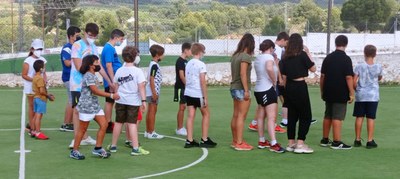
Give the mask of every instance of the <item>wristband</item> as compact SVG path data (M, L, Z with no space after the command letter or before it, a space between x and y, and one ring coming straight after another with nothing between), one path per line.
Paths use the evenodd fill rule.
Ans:
M113 93L110 93L110 98L113 99L115 99L113 97Z

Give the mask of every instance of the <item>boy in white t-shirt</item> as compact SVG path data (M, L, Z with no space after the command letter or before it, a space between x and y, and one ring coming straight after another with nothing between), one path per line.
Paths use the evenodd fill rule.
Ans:
M199 43L194 43L191 48L193 59L188 62L186 66L185 77L186 77L185 92L184 94L186 99L188 111L187 126L187 139L185 143L185 148L198 147L214 147L218 144L214 142L208 137L208 132L210 116L209 112L208 103L207 86L205 76L206 78L206 65L201 60L205 53L205 46ZM200 144L193 139L193 128L196 110L199 107L202 114L202 136Z
M145 78L141 69L137 68L134 64L135 59L137 55L137 49L132 46L128 46L123 49L122 54L123 59L126 63L116 71L113 81L117 91L120 96L120 99L115 101L116 103L115 107L116 113L116 122L114 126L112 141L112 144L107 147L110 152L117 152L117 142L122 129L123 124L126 123L129 129L130 138L132 141L132 150L131 155L146 155L150 153L139 146L137 126L139 110L146 110Z

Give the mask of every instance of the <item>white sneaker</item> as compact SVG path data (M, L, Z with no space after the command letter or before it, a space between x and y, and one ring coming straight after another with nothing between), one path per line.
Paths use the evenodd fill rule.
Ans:
M187 136L187 132L186 128L182 127L181 129L177 129L176 131L176 135Z
M144 133L144 138L147 138L149 133L148 134L146 130Z
M163 135L157 134L154 130L152 133L148 133L147 136L148 139L162 139L165 137Z
M302 145L296 145L296 147L294 151L294 153L303 153L307 154L315 152L313 150L313 149L308 147L308 146L304 144Z
M73 139L70 144L69 147L69 149L72 149L74 146L74 139Z
M80 145L96 145L96 140L95 140L89 136L87 138L81 141Z
M296 146L295 142L294 144L290 145L287 145L286 150L286 151L291 152L293 152L295 150Z

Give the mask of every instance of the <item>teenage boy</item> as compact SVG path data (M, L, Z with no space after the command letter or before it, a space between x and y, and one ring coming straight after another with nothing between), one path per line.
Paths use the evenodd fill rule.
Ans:
M77 104L78 104L82 87L82 81L83 75L79 71L82 64L82 59L89 55L98 55L97 46L96 48L95 41L99 32L99 28L97 24L92 23L88 23L85 28L84 37L80 40L76 41L73 45L71 51L71 57L72 61L71 61L70 84L70 88L72 99L72 108L74 108L73 114L74 132L76 136L79 129L79 114L76 108ZM85 133L82 141L80 145L95 145L97 141L93 139ZM104 81L107 81L113 87L115 86L111 83L110 79L105 72L103 68L101 68L100 73L103 77ZM69 147L73 148L74 144L74 140L73 139Z
M74 42L80 39L79 35L80 35L81 30L77 27L73 26L70 26L67 30L68 43L65 44L62 49L61 54L61 63L63 68L62 71L62 80L66 89L67 89L67 94L68 100L65 108L64 121L60 128L60 131L66 131L71 132L74 130L72 122L72 116L73 112L72 103L72 99L70 89L69 81L70 77L71 65L71 52L72 46Z
M188 132L187 137L184 148L199 147L203 147L210 148L214 147L218 144L214 142L208 137L208 133L210 118L208 102L206 75L207 72L205 63L199 60L205 55L205 46L199 43L194 43L191 48L191 51L193 55L193 59L188 62L187 67L185 74L187 81L184 94L187 101L188 110L187 127ZM198 142L193 139L194 123L195 114L198 107L201 111L202 117L202 136L199 144Z
M150 48L150 52L152 57L152 61L150 62L148 70L148 77L146 87L146 99L148 103L148 110L146 116L146 130L143 137L150 139L161 139L165 137L155 132L155 119L157 111L162 80L162 74L158 63L163 59L164 55L164 48L158 45L152 45Z
M175 66L176 78L175 86L174 87L174 102L178 102L179 100L179 107L177 115L177 125L176 134L179 135L186 136L187 134L187 130L183 126L183 122L184 114L186 107L186 100L184 96L186 80L185 77L185 67L187 63L187 58L191 56L191 44L186 42L182 44L182 52L181 56L177 59Z
M107 75L110 79L113 79L116 72L122 65L122 64L119 59L119 57L116 51L115 46L119 46L123 43L125 34L120 30L118 29L114 29L111 33L110 39L109 40L104 46L101 56L101 64L103 68L104 68ZM112 133L113 129L114 123L111 122L112 113L114 104L115 101L113 99L106 97L105 100L105 117L108 123L108 127L107 128L106 133ZM104 84L104 91L108 93L113 92L113 90L110 90L110 87L107 81L104 81L103 86Z
M320 142L320 145L325 147L329 146L333 149L351 149L352 147L346 144L341 141L341 132L343 120L344 120L346 115L347 103L352 103L354 99L353 73L352 62L349 56L347 56L345 52L348 42L348 38L343 35L339 35L335 40L336 50L326 57L323 62L321 71L320 84L321 96L325 103L325 115L323 123L323 137ZM331 125L333 130L333 142L330 143L329 136Z

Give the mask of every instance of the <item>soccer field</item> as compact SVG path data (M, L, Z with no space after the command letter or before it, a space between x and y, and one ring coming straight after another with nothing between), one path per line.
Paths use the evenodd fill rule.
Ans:
M210 137L219 144L216 148L208 149L193 148L187 149L183 148L184 142L175 135L177 103L172 102L173 96L173 87L163 87L156 119L156 132L173 137L160 140L153 140L145 139L140 134L140 142L143 147L151 152L148 156L130 157L130 149L123 146L124 134L121 135L118 145L118 153L113 153L110 159L102 159L91 156L92 146L81 146L81 152L86 155L86 159L82 161L70 159L68 146L73 136L73 132L62 132L58 130L63 120L66 97L64 88L49 89L56 97L56 101L48 103L47 114L45 114L42 123L43 131L51 138L45 142L31 138L25 133L25 148L32 151L26 154L24 171L26 178L127 178L132 178L157 174L168 171L173 172L158 176L160 178L398 178L400 174L399 168L400 150L400 118L399 113L400 87L381 87L381 101L378 108L375 133L375 140L379 146L377 149L355 148L345 151L324 148L319 146L322 130L322 120L324 109L324 103L320 98L319 87L309 87L312 106L313 117L319 121L312 125L306 142L315 150L314 154L272 153L265 149L255 149L251 151L236 151L230 148L231 139L230 124L232 112L232 102L228 87L209 87L209 103L211 112ZM1 88L0 93L1 106L0 111L0 131L1 145L0 168L1 178L19 178L20 153L15 153L20 147L20 123L22 90ZM354 119L351 115L353 111L353 103L348 108L347 114L342 133L344 142L352 145L354 138ZM244 133L245 140L256 147L258 137L257 133L246 129ZM195 124L195 137L198 141L201 135L200 112L197 112ZM252 105L246 123L246 128L254 114L256 103L252 95ZM277 134L278 140L284 147L287 143L286 134ZM111 142L111 135L107 133L103 147ZM366 128L364 123L362 135L366 140ZM97 130L97 125L94 121L89 127ZM94 138L97 132L91 129L90 134ZM140 132L144 130L146 124L142 123Z

